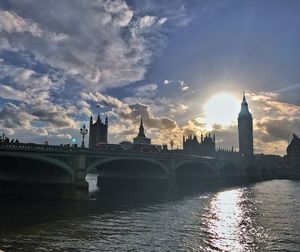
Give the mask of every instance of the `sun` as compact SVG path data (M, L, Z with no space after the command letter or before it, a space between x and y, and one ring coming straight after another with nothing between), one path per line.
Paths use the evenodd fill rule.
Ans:
M222 93L214 96L210 98L206 104L204 106L204 111L206 124L209 129L213 129L212 128L214 124L219 124L223 126L229 125L233 123L236 123L237 118L240 107L240 103L238 99L233 95L226 93Z

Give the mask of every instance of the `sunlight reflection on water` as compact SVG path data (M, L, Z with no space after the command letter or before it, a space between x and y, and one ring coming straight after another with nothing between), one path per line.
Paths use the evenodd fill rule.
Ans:
M252 192L243 188L236 189L217 193L211 200L208 209L207 208L208 214L204 220L208 228L209 238L207 242L213 248L223 251L249 251L257 250L262 239L267 239L268 233L264 231L263 227L257 224L254 217L257 207L257 202L250 200L253 197Z
M212 200L210 204L211 217L209 225L210 233L213 234L212 245L217 248L224 250L241 250L242 243L239 236L240 232L239 228L243 218L243 211L240 204L243 191L239 190L232 190L218 193Z

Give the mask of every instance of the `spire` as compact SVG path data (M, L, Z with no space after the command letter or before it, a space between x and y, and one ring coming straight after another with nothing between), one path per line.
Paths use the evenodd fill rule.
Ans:
M144 129L143 124L143 120L141 115L141 120L139 129L139 133L138 136L141 137L145 137Z
M245 91L243 91L243 99L241 105L241 111L240 109L239 117L242 116L248 116L250 115L251 117L251 113L250 113L248 108L248 104L246 100L245 93Z
M98 104L95 106L99 109L98 112L97 121L100 121L101 123L100 112L100 104Z
M90 124L93 124L93 116L91 114L90 120Z
M242 107L244 105L248 106L245 96L245 91L243 91L243 96Z

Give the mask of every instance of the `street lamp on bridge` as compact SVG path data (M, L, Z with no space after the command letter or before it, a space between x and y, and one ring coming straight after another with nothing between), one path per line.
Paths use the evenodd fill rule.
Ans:
M80 129L80 132L82 136L82 142L81 147L84 148L85 148L85 145L84 140L85 136L88 132L88 130L84 124Z

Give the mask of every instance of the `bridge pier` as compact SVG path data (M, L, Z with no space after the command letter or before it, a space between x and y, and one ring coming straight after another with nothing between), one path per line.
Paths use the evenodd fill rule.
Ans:
M67 185L63 185L61 186L60 195L56 195L57 197L58 198L72 200L86 200L89 198L88 191L88 184L86 181L79 180L71 184Z
M79 152L74 161L74 165L73 170L74 168L75 174L74 181L70 188L71 190L69 195L66 195L68 198L76 200L86 200L89 198L88 191L89 185L87 181L86 180L86 166L87 162L86 157L86 153L84 152Z

